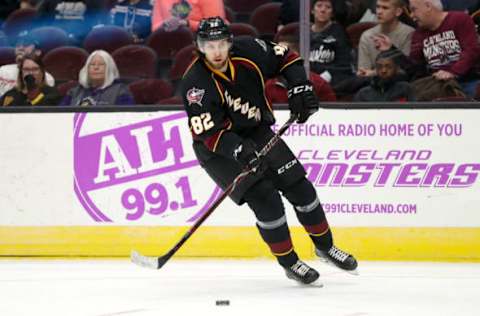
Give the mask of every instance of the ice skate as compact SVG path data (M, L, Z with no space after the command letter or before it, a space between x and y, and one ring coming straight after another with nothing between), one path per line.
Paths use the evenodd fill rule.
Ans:
M315 251L316 255L323 261L333 265L340 269L345 271L351 274L358 275L357 268L358 264L356 260L352 255L345 252L341 250L335 246L333 246L328 250L321 250L316 248Z
M316 270L310 267L306 264L300 260L296 260L298 261L290 267L284 267L287 277L303 284L310 284L318 279L320 275Z

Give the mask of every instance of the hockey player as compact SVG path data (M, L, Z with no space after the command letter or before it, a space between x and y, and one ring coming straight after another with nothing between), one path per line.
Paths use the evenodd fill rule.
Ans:
M318 108L318 102L308 81L300 57L285 47L249 37L240 37L233 39L228 27L220 17L211 17L200 22L196 37L198 56L186 71L181 84L181 91L193 139L194 151L201 165L217 184L225 189L243 169L254 168L258 170L240 183L230 195L233 201L239 205L246 202L253 211L257 220L257 227L261 236L286 272L287 277L305 284L311 283L319 278L318 272L299 259L293 247L280 193L293 205L299 220L310 236L315 246L317 256L344 270L351 271L356 269L357 263L354 257L334 246L331 231L313 185L307 180L305 170L285 143L281 139L265 157L259 158L258 152L274 135L270 127L274 122L273 108L264 95L264 81L281 74L286 78L289 86L289 106L292 113L298 117L297 123L304 123Z

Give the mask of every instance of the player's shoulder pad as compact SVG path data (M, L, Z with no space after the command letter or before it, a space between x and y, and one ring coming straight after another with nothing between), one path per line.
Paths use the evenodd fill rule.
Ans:
M234 56L245 57L251 59L265 55L267 55L271 50L272 43L265 41L261 39L245 35L243 36L236 36L233 40L232 52Z

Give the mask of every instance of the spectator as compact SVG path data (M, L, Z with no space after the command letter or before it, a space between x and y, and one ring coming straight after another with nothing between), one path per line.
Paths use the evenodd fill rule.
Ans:
M395 61L395 55L392 56L392 52L385 51L377 55L375 67L378 73L372 78L370 86L362 88L354 97L354 101L367 102L398 102L415 101L413 89L408 82L399 80L399 74L398 72L399 68Z
M288 97L287 92L288 88L286 80L282 77L278 77L267 80L265 87L266 97L272 103L288 103ZM330 85L324 79L310 70L309 79L312 83L316 95L320 101L329 102L333 102L337 100L334 92ZM278 40L279 44L286 46L292 51L299 53L299 41L298 36L292 35L283 35Z
M358 68L357 75L366 77L375 75L374 67L376 58L380 52L377 48L378 34L382 34L389 37L393 45L402 51L407 56L410 52L411 37L415 29L399 21L399 17L403 14L403 9L405 4L403 0L378 0L376 6L376 14L378 25L364 32L360 39L358 50Z
M43 0L38 9L39 22L46 25L59 27L67 32L72 40L72 44L81 45L85 37L94 26L100 24L105 24L107 15L103 1L93 0Z
M33 54L40 57L42 53L41 49L38 44L38 41L32 37L30 33L24 31L19 34L18 39L16 43L15 51L17 62L25 55ZM6 92L15 86L17 81L18 73L18 68L16 63L5 65L0 67L0 97ZM55 86L55 81L51 74L46 73L46 81L49 86Z
M84 66L80 71L79 76L79 84L70 90L62 101L60 105L87 106L99 106L122 105L127 105L134 104L134 100L126 84L118 82L119 74L118 68L110 54L102 50L96 50L90 54Z
M218 16L222 17L225 21L225 12L223 0L198 0L194 1L180 0L166 0L158 1L158 0L154 2L153 13L152 32L161 27L168 31L173 31L182 26L189 26L192 31L196 31L198 27L199 23L202 18Z
M478 62L480 54L480 49L474 24L470 16L463 12L454 11L448 12L443 11L441 0L410 0L410 7L413 18L419 27L413 32L410 57L403 55L392 43L388 37L384 36L378 40L379 50L393 50L399 55L399 64L406 70L408 75L412 77L417 74L430 75L437 80L444 81L455 79L459 82L466 95L470 97L474 97L478 79L475 66Z
M300 9L300 0L283 0L279 2L283 3L282 4L280 10L278 30L280 30L285 25L290 23L299 21ZM345 26L347 23L348 12L348 8L347 1L343 0L338 0L331 3L334 7L335 15L335 20L341 24Z
M136 43L141 43L146 39L151 32L153 0L116 0L110 12L111 14L112 24L125 28L133 36Z
M315 0L312 9L314 21L311 27L310 60L311 70L319 74L333 86L344 80L354 76L353 69L352 49L345 31L341 25L333 21L334 11L331 0Z
M31 54L29 55L24 55L20 60L18 65L17 85L5 93L0 101L1 106L30 106L57 105L62 98L55 87L51 87L46 84L46 75L43 63L38 55Z

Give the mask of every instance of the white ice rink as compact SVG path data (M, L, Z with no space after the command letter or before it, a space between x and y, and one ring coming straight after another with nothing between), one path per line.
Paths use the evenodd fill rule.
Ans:
M160 270L150 270L135 266L126 260L22 260L0 259L0 316L30 315L66 316L183 315L266 315L270 316L285 315L299 316L316 315L320 316L409 315L480 315L480 264L414 263L360 262L359 276L349 275L317 261L308 261L319 270L324 286L302 286L286 278L281 270L273 260L258 261L250 260L171 260Z

